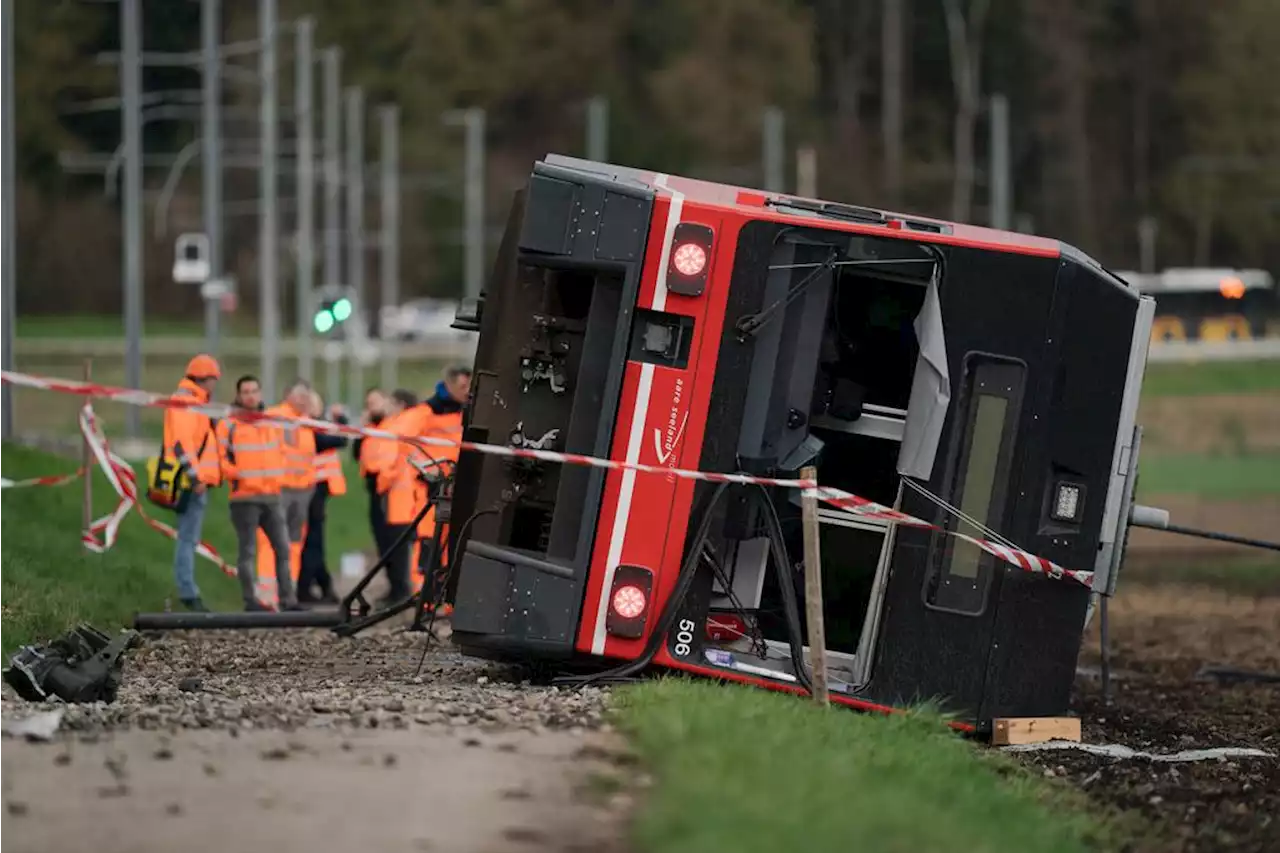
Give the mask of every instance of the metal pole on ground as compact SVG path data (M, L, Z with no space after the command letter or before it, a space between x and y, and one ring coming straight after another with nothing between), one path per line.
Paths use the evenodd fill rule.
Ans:
M598 162L603 162L607 161L608 137L608 99L603 96L594 96L587 102L587 118L586 159Z
M1007 231L1012 225L1012 195L1009 117L1009 102L1004 94L995 94L990 97L990 227Z
M14 3L10 2L3 5L3 93L3 172L0 189L3 194L3 268L2 361L4 370L13 371L13 341L16 317L16 270L15 167L14 163L16 138L14 98ZM0 437L8 441L14 437L13 396L11 386L5 383L0 391Z
M209 246L209 280L215 281L223 277L222 217L221 110L221 0L202 0L202 51L203 69L202 92L202 190L203 225ZM219 349L221 310L220 299L205 298L204 303L205 347L210 354L217 356Z
M92 470L93 457L88 438L82 438L82 447L83 488L82 507L82 532L87 533L92 525L92 483L93 479ZM92 359L85 359L83 363L83 381L90 382L92 378Z
M380 272L381 280L381 309L385 311L399 304L399 247L400 243L399 170L399 108L395 104L382 105L379 110L382 152L381 161L381 219L379 227L381 252ZM396 342L389 338L379 322L379 338L382 354L381 386L385 389L396 388L398 377L398 353ZM356 388L353 393L357 393L362 389Z
M809 145L797 148L796 163L796 191L799 196L813 199L817 199L817 152L813 146Z
M825 705L829 702L827 671L820 552L820 531L817 499L806 491L802 497L802 512L805 577L805 598L813 698L819 703ZM800 473L801 479L816 482L818 470L814 467L804 467Z
M259 286L261 353L261 382L265 400L275 400L278 391L277 372L280 329L278 278L277 140L278 134L276 107L277 85L276 39L277 35L276 0L259 0L260 56L260 118L261 128L260 201Z
M347 235L348 285L354 296L354 314L350 322L356 324L367 322L364 286L364 155L363 150L364 106L363 89L350 86L346 91L347 152ZM353 402L363 387L363 368L360 353L353 350L349 352L350 385L347 396ZM347 338L354 345L363 340L364 335L357 335L355 342L348 331Z
M132 388L141 388L141 346L143 310L142 183L141 94L141 0L121 0L121 40L122 44L121 75L124 173L124 233L123 262L124 320L126 339L126 384ZM126 409L126 433L131 438L137 438L140 431L140 407L129 405Z
M485 135L486 114L482 108L471 108L465 111L465 181L464 204L465 234L465 295L469 298L478 298L483 290L485 245L484 223Z
M762 141L763 187L766 191L779 193L784 192L785 172L784 160L785 118L783 111L777 107L769 107L764 111Z
M296 166L297 196L296 241L297 257L295 322L298 351L298 373L303 378L311 381L313 372L313 356L311 326L314 284L314 192L313 43L314 19L304 16L297 23L296 35L295 108L297 127L297 157Z
M340 81L342 54L339 47L329 47L322 51L324 112L324 187L323 236L324 240L323 281L326 288L333 289L339 286L342 276L342 249L343 231L341 217L342 164L341 153L342 97ZM333 351L337 344L325 343L325 352L327 388L326 399L332 402L339 400L341 392L341 353Z

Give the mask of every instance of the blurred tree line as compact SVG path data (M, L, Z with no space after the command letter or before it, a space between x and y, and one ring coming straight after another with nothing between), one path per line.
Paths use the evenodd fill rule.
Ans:
M583 153L587 98L604 94L610 103L609 157L617 162L751 185L761 182L761 118L771 104L785 109L788 151L810 144L818 151L818 192L826 198L982 223L988 221L988 95L1004 93L1011 104L1014 203L1019 227L1074 242L1114 269L1139 264L1139 220L1158 222L1156 263L1280 267L1280 2L1270 0L693 0L280 0L281 23L314 14L317 46L341 45L344 85L364 85L369 106L395 100L402 108L402 162L405 172L402 289L406 295L459 293L462 131L441 122L447 109L480 105L488 112L487 213L492 226L502 223L508 198L535 159L549 152ZM95 57L119 47L118 6L73 0L17 0L17 125L19 141L20 311L119 310L119 198L106 196L102 177L68 174L59 164L60 151L113 151L120 135L119 110L87 111L80 104L117 93L117 69ZM147 311L196 315L196 297L169 282L173 236L199 226L199 169L191 168L173 205L169 235L147 226ZM152 0L143 3L143 44L147 51L196 50L199 45L199 3ZM226 258L241 285L243 311L254 306L256 221L250 210L228 219ZM225 82L227 145L236 151L257 146L256 89L235 79ZM148 154L172 154L198 133L196 121L162 121L143 127ZM282 151L292 130L292 33L282 28L280 59ZM198 90L199 68L144 68L145 91ZM257 35L257 2L224 0L226 41ZM251 201L258 195L255 172L227 170L224 197ZM365 158L376 163L379 141L371 110ZM377 229L376 181L369 181L368 229ZM282 196L293 196L293 169L280 169ZM148 193L157 191L166 170L147 169ZM283 204L286 249L292 207ZM376 281L376 255L370 253L368 281ZM235 60L255 72L256 56ZM444 187L414 177L444 176Z

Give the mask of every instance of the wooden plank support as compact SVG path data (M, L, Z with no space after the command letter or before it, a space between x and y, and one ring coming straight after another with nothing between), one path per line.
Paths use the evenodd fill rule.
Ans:
M1056 740L1079 742L1082 740L1080 717L1030 717L1028 718L1000 718L993 720L991 745L996 746L1015 745L1041 743Z
M814 700L825 707L829 702L821 570L820 549L820 532L817 499L809 494L802 497L802 514L804 551L806 616L808 625L811 677ZM811 466L801 469L800 478L816 481L817 469Z

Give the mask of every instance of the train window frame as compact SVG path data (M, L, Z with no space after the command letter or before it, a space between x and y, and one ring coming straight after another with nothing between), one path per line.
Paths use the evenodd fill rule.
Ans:
M1021 415L1028 369L1025 361L994 353L971 351L963 357L959 428L952 433L941 493L950 504L963 509L964 489L972 474L975 432L986 399L999 397L1004 408L998 441L994 449L994 467L983 525L998 528L1008 507L1008 497L1011 491L1010 476L1019 442L1017 428ZM926 574L921 592L924 606L931 610L977 618L986 612L992 582L999 563L993 555L980 551L976 556L975 572L971 575L956 572L956 546L963 541L951 535L962 522L953 514L947 512L940 525L947 533L935 532L931 537Z

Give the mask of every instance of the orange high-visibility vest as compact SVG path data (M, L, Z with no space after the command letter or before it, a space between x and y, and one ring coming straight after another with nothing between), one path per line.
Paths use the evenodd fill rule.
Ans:
M216 486L221 482L219 452L211 420L207 415L187 409L165 409L163 427L164 455L174 457L193 482L198 481L208 486ZM192 381L184 378L173 395L175 399L194 400L200 403L207 403L209 398L206 392Z
M463 417L461 411L453 413L437 414L433 412L424 420L419 434L425 437L432 437L446 439L452 441L461 441L463 432ZM414 450L425 459L428 453L431 460L442 462L447 461L457 462L461 448L457 446L431 445ZM433 506L424 517L418 528L418 535L423 538L430 538L434 536L435 520L435 509ZM441 465L439 471L442 476L452 474L452 465ZM427 497L424 489L423 498Z
M223 476L230 485L230 501L245 500L279 495L284 474L284 459L281 447L281 430L272 424L241 422L225 419L217 425L218 449L221 457Z
M316 483L327 483L330 496L340 496L346 494L346 483L345 476L337 449L330 449L316 454L314 463Z
M392 438L370 437L365 439L361 446L361 470L366 476L371 474L376 476L376 490L379 495L385 495L391 484L391 472L395 465L399 442ZM386 416L377 427L381 432L398 433L397 424L410 410L406 410L394 415Z
M297 489L306 489L312 487L315 481L314 458L316 454L314 432L308 427L297 425L280 427L283 438L282 444L285 473L281 483L284 488ZM289 403L285 402L268 410L268 414L292 418L302 417L301 413L297 412Z
M416 446L404 441L395 441L393 449L394 455L379 448L380 457L384 452L389 463L380 468L378 475L378 492L386 496L386 518L389 525L401 525L411 523L417 511L425 500L425 487L409 459L419 458ZM383 426L387 430L406 437L420 435L432 411L425 406L421 405L405 410L393 418L390 426Z

